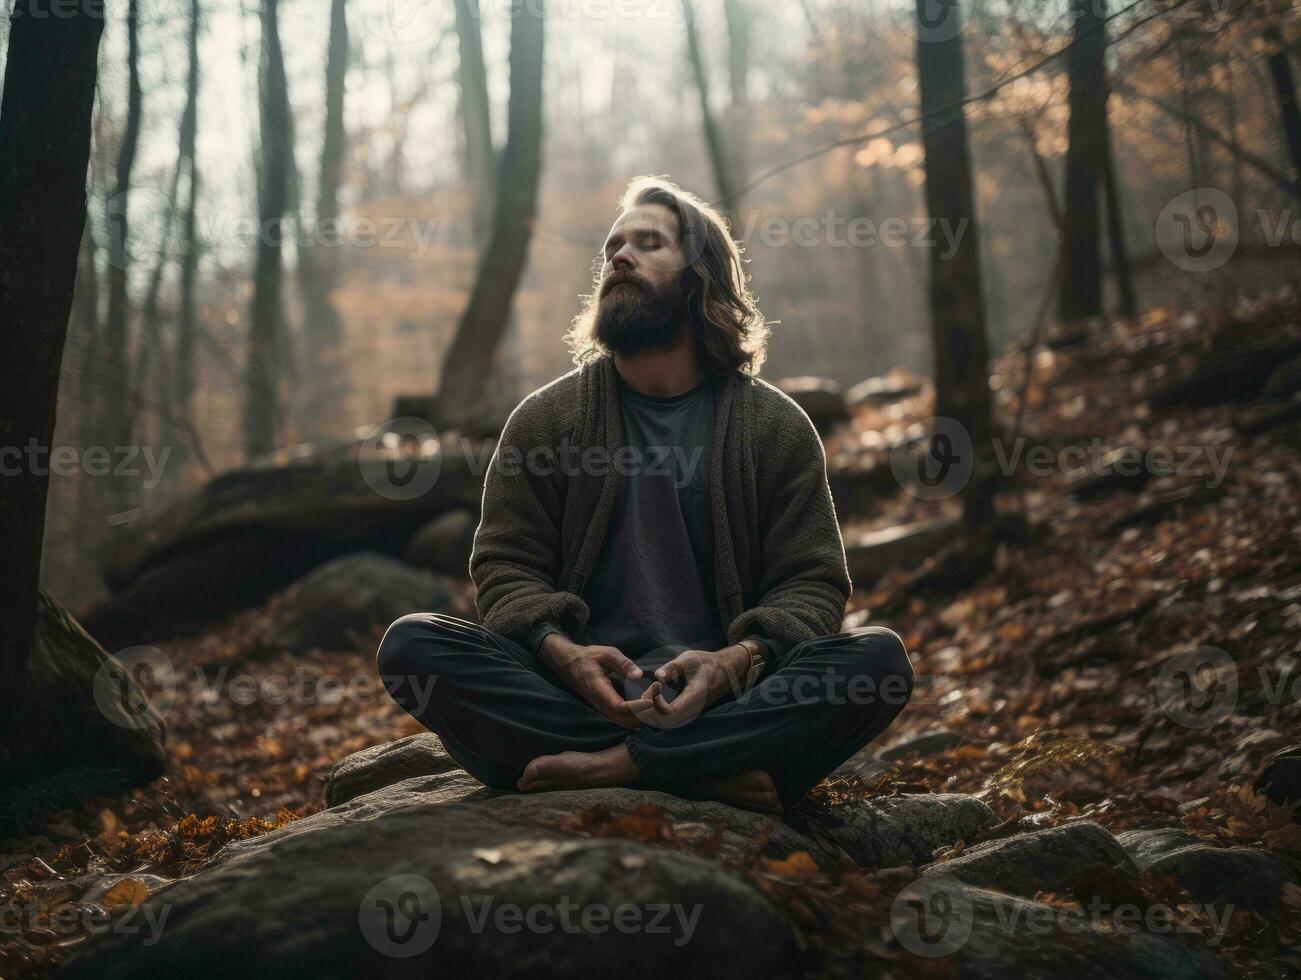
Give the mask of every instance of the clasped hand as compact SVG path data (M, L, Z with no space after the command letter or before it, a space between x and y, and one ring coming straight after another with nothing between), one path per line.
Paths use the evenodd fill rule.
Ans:
M632 731L646 724L662 728L676 728L690 721L729 691L739 693L749 665L749 652L737 644L718 651L686 650L655 670L646 684L633 699L625 697L621 690L636 690L635 682L647 679L642 668L615 647L602 645L582 646L554 633L547 637L539 651L540 658L582 699L605 717Z

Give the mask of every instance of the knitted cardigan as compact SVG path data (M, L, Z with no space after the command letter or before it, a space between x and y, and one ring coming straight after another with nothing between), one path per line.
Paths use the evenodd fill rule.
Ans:
M590 612L581 596L605 537L620 477L617 455L624 444L614 358L605 354L528 395L510 414L489 464L470 563L480 621L485 628L520 641L542 623L555 623L572 636L586 625ZM762 380L738 371L724 379L717 393L711 474L716 600L730 643L751 635L768 635L788 645L839 632L852 586L828 484L822 443L806 413L789 396Z

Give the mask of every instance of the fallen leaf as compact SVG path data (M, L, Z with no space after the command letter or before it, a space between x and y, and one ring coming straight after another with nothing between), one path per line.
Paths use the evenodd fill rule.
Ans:
M103 905L110 907L138 907L149 898L150 893L147 885L139 879L133 878L123 878L107 890L102 897Z

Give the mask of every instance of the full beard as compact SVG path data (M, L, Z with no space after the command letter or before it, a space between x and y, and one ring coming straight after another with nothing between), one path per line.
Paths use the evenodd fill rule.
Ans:
M600 298L595 326L596 339L612 353L623 356L672 347L687 316L686 300L677 284L663 291L657 291L647 283L622 279L630 284L621 288L607 287L610 291Z

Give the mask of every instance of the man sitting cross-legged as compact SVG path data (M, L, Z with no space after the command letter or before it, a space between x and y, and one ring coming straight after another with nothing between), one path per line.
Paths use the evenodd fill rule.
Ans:
M390 626L378 650L380 674L393 698L441 738L453 759L487 785L524 791L635 785L779 814L894 721L912 692L912 666L898 634L878 626L840 632L851 584L827 481L822 443L807 416L789 397L756 377L768 333L746 285L740 254L717 212L663 179L640 179L630 186L605 244L597 287L566 337L580 367L528 396L511 414L490 462L470 565L482 626L439 614L408 615Z

